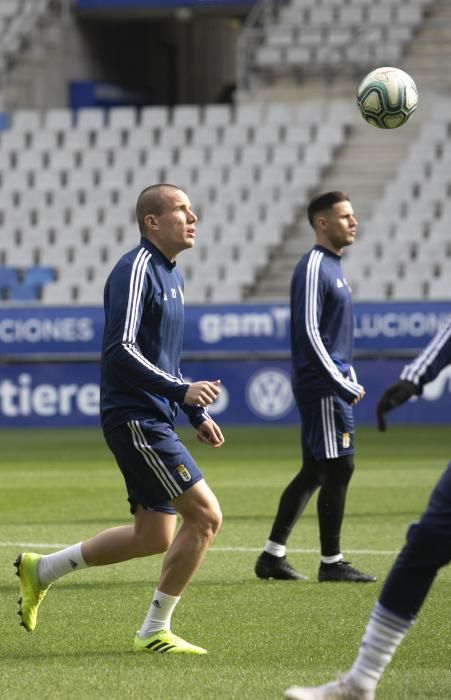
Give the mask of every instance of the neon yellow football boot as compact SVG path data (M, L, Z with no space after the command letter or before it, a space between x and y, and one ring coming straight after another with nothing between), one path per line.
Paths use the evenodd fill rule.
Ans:
M34 553L23 553L19 555L14 563L17 569L16 575L20 578L20 595L18 599L19 607L18 614L21 618L21 624L27 631L31 632L35 630L37 622L37 614L39 606L46 594L50 586L42 588L39 582L38 575L38 564L42 556Z
M161 630L150 636L145 638L140 638L137 632L134 640L133 651L137 652L162 653L171 654L207 654L207 650L203 648L191 644L167 630Z

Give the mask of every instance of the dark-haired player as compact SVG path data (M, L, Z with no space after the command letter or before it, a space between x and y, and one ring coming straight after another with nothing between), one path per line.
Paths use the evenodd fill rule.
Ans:
M315 491L319 489L317 505L320 535L321 556L318 577L319 581L369 582L377 579L356 569L344 560L339 543L347 490L354 468L354 423L352 406L363 398L365 391L357 381L352 365L353 335L353 314L351 292L341 267L341 258L344 248L354 243L357 223L349 197L345 193L333 191L320 195L310 202L307 214L316 236L316 244L296 265L291 284L292 385L302 424L302 468L283 492L269 538L256 563L255 572L260 579L305 579L286 560L286 544L293 527Z

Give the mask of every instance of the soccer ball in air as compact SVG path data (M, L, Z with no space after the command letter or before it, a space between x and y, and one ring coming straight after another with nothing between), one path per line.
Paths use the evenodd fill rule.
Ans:
M364 119L371 125L384 129L395 129L408 121L416 109L418 98L418 93L415 83L407 73L397 68L391 67L380 67L367 74L360 84L357 91L357 104Z

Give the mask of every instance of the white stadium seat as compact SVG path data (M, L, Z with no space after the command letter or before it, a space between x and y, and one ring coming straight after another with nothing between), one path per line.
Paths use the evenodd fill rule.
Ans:
M138 119L138 109L134 107L112 107L108 113L108 125L110 128L129 129L133 129L137 125Z
M101 108L89 107L79 109L76 113L76 120L75 124L77 129L92 130L100 130L104 128L106 120L106 111Z
M45 111L43 114L43 122L42 126L44 130L59 131L66 131L72 127L74 118L72 110L64 108L54 108Z
M172 115L172 125L180 127L194 127L200 124L201 118L201 109L199 106L189 105L178 105L173 108Z
M161 128L166 126L169 122L169 108L165 106L150 106L141 108L140 121L140 127L157 127Z
M235 117L236 123L241 125L254 126L263 122L265 117L265 105L262 103L241 103L236 106Z
M98 289L88 281L102 279L121 252L136 245L138 233L133 209L138 192L148 185L168 180L186 188L199 218L199 245L189 254L190 284L198 301L221 300L221 289L237 301L243 298L244 288L253 284L258 270L297 222L299 210L320 187L322 174L341 163L336 148L347 143L349 129L359 117L349 100L314 98L290 101L240 102L236 105L185 105L183 110L149 106L137 112L129 109L81 111L74 126L70 109L43 111L37 120L22 120L35 125L30 131L6 130L0 134L0 197L0 261L22 261L26 264L50 262L58 271L62 295L75 304L98 298ZM419 130L419 142L409 150L405 163L388 183L375 209L379 214L362 222L360 244L350 251L345 261L357 300L440 298L451 269L448 222L451 218L451 192L449 132L450 100L442 99L432 121ZM214 284L206 272L205 259L221 278L223 285ZM57 297L55 286L44 292L42 304ZM73 283L62 284L67 269ZM336 15L341 6L334 4Z
M232 116L232 109L230 105L222 104L211 104L204 107L204 125L225 126L231 122Z
M159 146L168 148L173 147L178 147L188 145L189 139L189 133L187 129L179 125L172 124L161 131L158 143Z

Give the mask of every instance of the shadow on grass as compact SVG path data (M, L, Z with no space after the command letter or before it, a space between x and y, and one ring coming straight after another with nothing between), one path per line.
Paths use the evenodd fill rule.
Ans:
M96 527L105 523L108 528L113 527L133 524L132 516L128 519L122 518L119 519L114 517L109 518L107 517L83 518L74 518L62 521L62 519L52 520L42 519L38 521L28 521L23 519L17 522L9 520L5 521L0 520L0 524L4 523L6 526L29 527L39 527L54 526L58 527L83 526L88 525ZM393 510L394 511L383 510L381 511L366 511L346 512L344 517L348 519L359 518L385 518L389 516L405 518L418 518L418 510L405 511ZM224 518L228 521L245 522L266 521L275 517L275 510L264 513L234 514L227 513L227 508L223 508L224 514ZM316 520L317 516L316 512L302 514L302 520Z
M65 520L61 518L57 520L48 520L42 519L38 521L28 521L23 519L16 522L10 520L4 521L4 524L9 526L26 527L35 526L39 527L52 526L60 527L62 526L67 527L73 525L91 525L95 526L104 523L109 527L113 527L132 524L133 520L131 518L127 520L104 517L97 517L95 518L85 518ZM0 519L0 525L2 522Z
M56 652L49 651L40 653L36 651L25 653L6 655L8 654L2 654L2 661L13 661L17 663L29 663L30 660L37 660L42 659L46 660L70 658L97 658L128 657L134 654L130 649L121 651L98 651L88 650L85 652L76 651L71 652L68 648L64 650Z
M388 511L387 510L380 512L353 512L345 513L345 519L364 518L387 518L387 516L394 517L400 517L404 519L414 518L418 518L418 511L408 511L402 512L397 510L395 511ZM234 521L266 521L270 518L274 518L276 513L260 514L238 515L231 515L224 511L224 518L227 522ZM305 513L301 516L303 520L317 520L317 516L316 513Z
M52 595L54 591L63 590L86 590L90 591L105 590L128 588L132 586L149 586L153 581L152 577L150 574L149 577L141 580L136 579L120 581L100 581L96 580L91 583L87 583L82 581L71 583L63 581L59 581L56 588L52 587ZM0 585L0 592L9 593L12 591L18 593L19 589L18 584L11 583L13 584Z
M190 588L194 589L200 587L225 587L230 588L283 586L282 588L288 585L294 589L319 583L315 577L308 580L296 581L291 581L261 580L256 577L251 567L245 574L237 578L228 580L220 573L220 580L210 579L206 580L194 579L190 584ZM140 586L146 589L150 586L154 585L155 577L150 574L149 577L141 580L136 579L124 581L100 581L96 580L91 583L80 582L68 583L62 581L58 583L57 588L52 588L52 595L59 592L74 591L74 592L81 591L93 592L124 589L133 589L136 593L136 588ZM17 585L0 585L0 593L10 594L14 593L18 594L18 589Z

